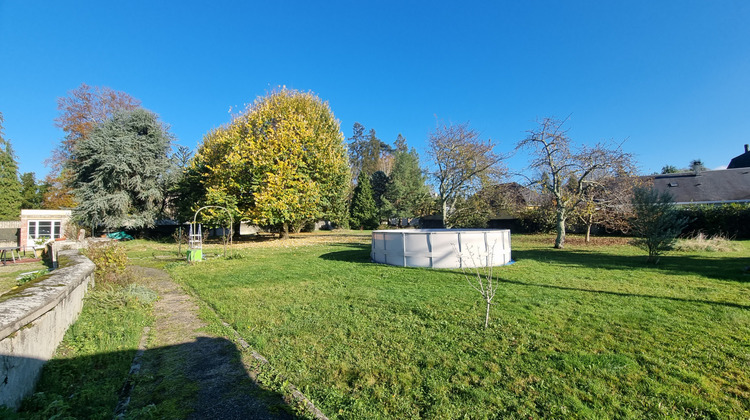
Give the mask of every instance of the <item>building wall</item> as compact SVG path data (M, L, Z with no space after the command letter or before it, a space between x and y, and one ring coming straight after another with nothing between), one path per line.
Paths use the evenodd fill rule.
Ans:
M28 238L28 222L33 220L46 221L61 221L61 235L63 238L71 222L72 210L21 210L21 221L19 239L21 249L25 251L30 250L34 243L29 243Z

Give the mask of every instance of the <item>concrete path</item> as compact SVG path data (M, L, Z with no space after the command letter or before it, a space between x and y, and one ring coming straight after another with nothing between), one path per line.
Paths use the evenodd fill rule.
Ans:
M198 316L198 306L194 298L187 294L162 270L142 267L132 267L139 282L159 293L159 299L154 305L155 322L149 333L149 339L142 357L142 367L134 386L132 405L128 410L137 410L150 404L159 404L169 400L171 404L184 404L174 409L188 411L187 419L283 419L294 418L280 395L262 389L255 384L242 361L240 350L231 340L205 332L206 325Z

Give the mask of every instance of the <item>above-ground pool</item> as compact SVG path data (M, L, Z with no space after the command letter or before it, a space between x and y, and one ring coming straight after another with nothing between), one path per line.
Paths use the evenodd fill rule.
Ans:
M495 266L507 264L511 261L511 253L510 230L456 229L403 229L399 230L372 231L372 243L371 258L374 262L400 266L438 268L483 267L490 265Z

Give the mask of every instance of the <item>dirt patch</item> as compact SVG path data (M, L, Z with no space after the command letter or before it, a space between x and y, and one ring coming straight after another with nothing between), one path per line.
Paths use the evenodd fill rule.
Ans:
M150 331L149 341L145 352L130 411L132 415L140 412L172 417L194 419L212 418L221 419L266 419L293 418L280 395L263 390L254 383L242 362L240 351L234 343L226 338L205 332L206 325L198 316L198 305L194 298L186 293L162 270L143 267L132 267L133 274L142 284L158 292L159 298L154 307L155 322Z

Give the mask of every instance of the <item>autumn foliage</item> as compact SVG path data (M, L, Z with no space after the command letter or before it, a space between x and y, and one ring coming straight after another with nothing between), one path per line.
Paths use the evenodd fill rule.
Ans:
M43 198L43 208L68 208L76 206L71 187L71 174L65 170L65 166L75 162L75 147L78 142L88 137L97 125L102 123L112 116L117 110L132 110L140 107L140 101L123 92L114 90L108 87L89 86L83 82L79 87L68 92L68 96L58 98L58 107L59 115L55 120L55 125L65 131L65 137L58 146L53 150L52 155L45 163L51 168L51 172L44 181L49 186Z
M327 104L314 94L285 89L280 89L256 100L244 113L236 117L227 125L207 134L197 153L191 171L201 174L200 181L206 192L205 204L212 204L210 199L225 201L230 196L241 217L263 225L279 226L284 233L308 221L323 218L337 221L345 216L345 196L350 181L346 150L339 124Z

